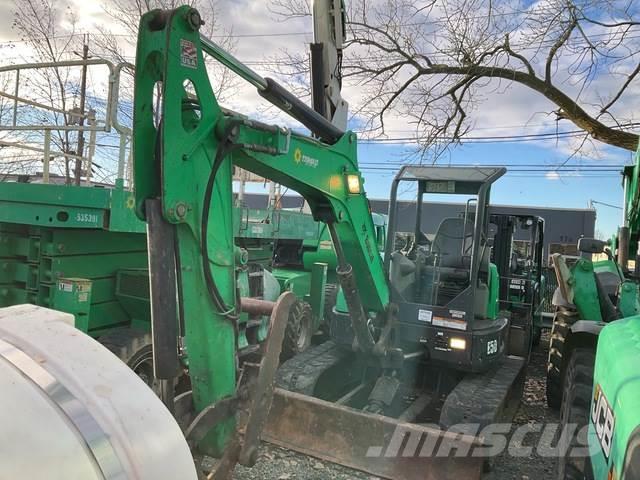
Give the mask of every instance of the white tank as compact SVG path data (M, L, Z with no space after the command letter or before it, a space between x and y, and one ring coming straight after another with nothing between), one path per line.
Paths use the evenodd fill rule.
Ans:
M0 309L0 479L39 478L50 480L138 479L159 480L164 479L197 480L197 474L189 449L180 429L171 414L143 381L110 352L93 339L74 328L71 315L31 305L21 305Z

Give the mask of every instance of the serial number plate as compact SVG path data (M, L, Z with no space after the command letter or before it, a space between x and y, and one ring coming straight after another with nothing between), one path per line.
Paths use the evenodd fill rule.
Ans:
M77 213L75 219L77 222L84 223L97 223L98 221L98 215L96 214L84 213Z

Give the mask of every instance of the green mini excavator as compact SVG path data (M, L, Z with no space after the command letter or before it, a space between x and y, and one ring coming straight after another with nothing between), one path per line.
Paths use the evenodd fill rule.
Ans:
M412 433L447 441L459 437L444 430L461 422L475 423L480 427L502 418L518 397L526 358L509 355L510 320L498 314L499 282L496 266L491 263L488 236L490 189L506 170L499 168L447 168L403 166L394 183L387 241L383 260L357 160L357 136L340 125L340 111L347 106L333 96L330 109L310 108L272 79L262 77L198 32L203 21L196 9L184 6L174 10L154 10L142 16L137 47L134 112L134 141L136 213L148 223L148 232L155 376L169 383L187 369L192 390L174 401L165 399L186 420L198 451L249 464L256 460L255 439L263 425L266 440L389 478L423 479L426 468L437 478L475 478L481 474L484 459L470 455L460 459L417 454L392 458L371 456L370 446L388 442L399 425ZM232 224L232 170L235 165L297 191L306 199L315 219L326 223L335 252L343 308L332 318L331 339L287 361L280 367L276 392L269 387L278 335L270 335L258 374L250 361L239 362L236 349L237 319L241 311L278 311L278 305L242 298L236 292L234 274L236 258ZM310 136L221 109L212 90L203 58L206 53L254 85L261 96L306 126ZM421 232L422 213L418 214L414 244L397 249L394 243L400 183L416 184L419 213L425 193L462 195L466 202L458 217L445 219L432 240ZM331 69L314 73L314 94L339 79ZM342 25L343 2L331 1L334 25ZM457 439L468 447L481 441L472 432ZM331 45L315 46L317 52L336 47L336 37Z

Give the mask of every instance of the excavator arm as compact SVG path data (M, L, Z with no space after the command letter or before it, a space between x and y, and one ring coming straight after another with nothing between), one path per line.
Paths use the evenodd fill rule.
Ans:
M328 223L338 258L338 272L347 298L360 350L383 356L388 352L373 340L367 321L372 314L380 324L388 321L389 291L377 247L375 231L357 162L356 134L342 131L272 81L259 76L198 33L202 20L195 9L183 7L169 11L154 10L142 16L137 47L134 112L134 141L136 213L148 222L155 370L157 378L172 379L180 372L180 361L188 364L196 413L235 394L237 357L237 318L242 304L236 293L234 273L236 251L233 242L232 213L232 173L234 164L299 192L308 202L316 219ZM218 103L210 83L204 58L205 51L255 85L261 95L293 116L310 129L314 137L294 133L287 129L254 121L240 115L226 113ZM220 453L232 433L232 420L218 424L200 446L207 453ZM184 339L180 349L174 342L177 337Z

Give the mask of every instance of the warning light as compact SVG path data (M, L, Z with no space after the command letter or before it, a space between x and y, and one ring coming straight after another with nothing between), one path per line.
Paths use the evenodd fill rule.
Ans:
M358 175L354 174L348 174L347 176L347 180L348 192L351 194L360 194L361 190L360 179Z

